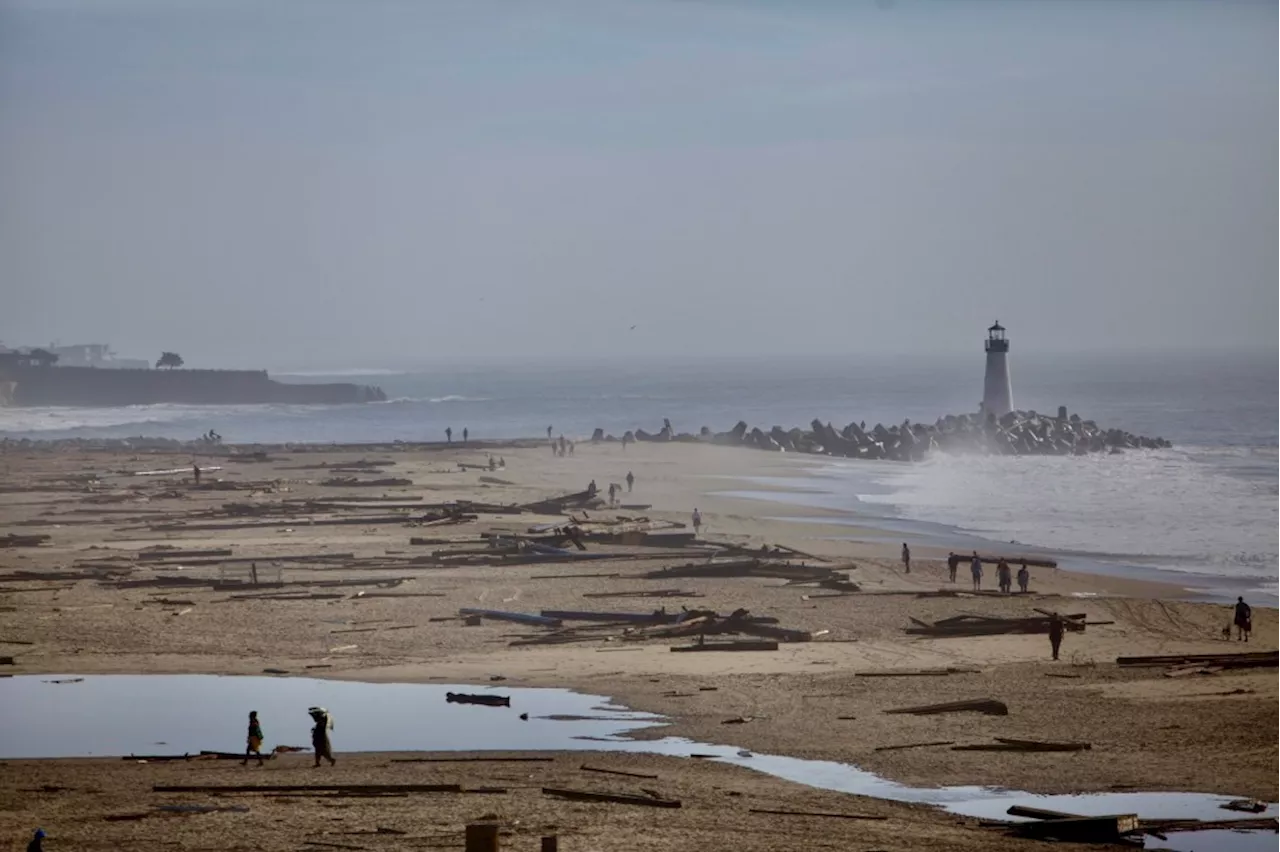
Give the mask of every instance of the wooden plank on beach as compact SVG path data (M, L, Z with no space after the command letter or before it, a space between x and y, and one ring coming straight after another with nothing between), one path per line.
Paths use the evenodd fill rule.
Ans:
M658 775L595 767L584 764L580 766L580 771L599 773L640 779L655 780L660 777Z
M1091 750L1092 744L1083 742L1050 742L1012 739L996 737L997 742L988 744L975 744L952 746L952 751L1015 752L1071 752Z
M777 651L779 645L777 641L739 641L737 642L721 642L703 643L681 646L671 646L670 652L700 652L723 651Z
M646 796L631 794L620 794L547 787L542 787L542 793L546 795L577 801L616 803L665 808L682 808L681 800L666 799L655 796Z
M934 704L884 710L884 714L930 715L955 712L978 712L990 715L1009 715L1008 706L1003 702L988 698L984 698Z
M546 763L554 762L555 758L551 757L523 756L511 757L489 756L470 756L466 757L425 757L403 758L391 758L390 763L467 763L484 762L503 763L516 762L527 763L531 762Z
M954 745L954 741L929 741L877 747L874 750L878 752L885 751L899 750L929 747L936 747Z
M1116 658L1116 664L1122 666L1147 666L1152 667L1199 664L1233 668L1248 667L1268 667L1280 664L1280 651L1265 651L1261 652L1194 654L1180 654L1145 656L1128 656Z
M378 794L395 793L462 793L462 787L457 784L304 784L291 785L283 784L259 785L170 785L154 784L153 793L185 793L218 794L239 793L254 794L289 793L374 793Z
M887 820L888 816L874 815L863 815L832 812L801 811L755 808L751 808L748 813L772 815L830 818L882 821Z
M1063 841L1090 842L1113 842L1121 839L1125 834L1135 831L1140 827L1136 813L1101 816L1086 816L1021 823L1010 826L1013 833L1023 837L1042 839L1052 838Z

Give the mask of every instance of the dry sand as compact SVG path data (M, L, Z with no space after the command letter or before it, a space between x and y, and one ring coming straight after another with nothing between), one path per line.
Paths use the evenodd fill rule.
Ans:
M1176 587L1051 569L1033 569L1032 596L918 598L912 593L948 587L944 565L920 551L912 574L903 574L894 547L834 540L856 527L786 521L788 516L840 515L708 494L735 487L734 477L799 474L804 459L700 445L579 445L572 457L556 458L545 448L495 448L508 465L501 471L458 470L456 462L483 463L486 449L406 447L271 450L269 462L247 463L201 457L200 464L224 467L204 480L261 484L256 490L194 489L188 475L137 477L117 472L189 467L192 455L41 448L0 453L0 508L7 532L52 535L44 547L0 550L1 573L59 570L161 544L184 548L232 548L237 555L266 557L307 553L356 554L338 569L284 565L285 580L413 577L394 590L440 596L287 601L241 600L211 589L117 589L90 581L0 582L5 638L33 644L0 646L17 660L8 673L260 673L265 669L358 680L479 683L502 674L511 686L566 686L604 694L674 721L660 732L777 754L851 762L897 780L923 785L982 784L1045 792L1135 789L1203 791L1277 799L1277 681L1274 668L1167 679L1161 669L1120 669L1116 655L1235 651L1220 635L1231 614L1222 606L1187 602ZM182 848L241 848L209 838L206 827L235 826L254 835L244 848L295 848L303 832L372 828L389 821L418 838L352 842L360 848L422 848L431 836L457 848L462 822L492 811L516 832L509 848L536 848L536 834L548 826L584 841L570 849L1001 848L997 834L934 811L814 790L731 767L660 758L609 756L659 768L662 791L686 799L680 812L556 802L525 788L504 796L431 798L427 817L408 800L255 800L251 812L103 824L103 815L152 805L147 784L227 776L222 764L130 765L92 761L21 761L0 767L6 825L54 824L84 850L164 840ZM522 531L546 517L489 514L459 526L310 526L303 515L250 530L156 532L148 525L238 502L374 497L517 503L623 480L630 469L638 485L623 501L653 506L620 514L684 521L695 506L702 510L711 540L785 545L858 566L850 572L864 593L840 597L770 579L641 580L644 572L689 558L639 562L624 557L576 564L440 568L404 563L433 549L408 544L412 535L476 540L481 531ZM793 628L827 632L811 643L783 644L777 652L670 654L667 641L510 647L511 637L541 632L513 624L436 621L469 606L536 612L541 609L649 610L683 605L727 612L743 607ZM1088 614L1090 620L1115 622L1066 635L1062 662L1051 662L1045 636L920 639L902 633L912 618L930 621L956 614L1031 615L1033 606ZM929 740L984 742L995 736L1092 742L1087 753L998 755L934 748L876 752L877 747ZM1011 708L1008 717L961 714L921 717L883 714L889 708L977 697L998 698ZM745 819L739 810L775 806L889 815L887 821ZM361 756L338 765L344 779L423 778L379 757ZM371 488L320 486L331 475L409 478L413 485ZM1276 649L1276 612L1256 608L1253 650ZM862 673L947 667L977 667L978 673L933 677L862 677ZM676 588L698 592L699 598L583 598L589 594ZM361 459L393 459L380 473L335 473L316 467ZM309 778L284 757L265 772ZM497 776L454 771L453 778L474 787ZM217 577L219 566L192 566L183 574ZM556 774L586 758L557 755ZM142 564L133 577L176 573ZM99 473L100 483L87 487L74 476ZM42 794L45 783L74 790Z

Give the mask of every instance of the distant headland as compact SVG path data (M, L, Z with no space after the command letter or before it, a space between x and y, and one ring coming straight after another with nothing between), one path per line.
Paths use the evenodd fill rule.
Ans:
M154 369L136 366L132 360L126 368L108 360L100 366L92 361L86 365L66 366L60 363L60 353L46 349L0 351L0 405L21 406L82 406L87 407L141 405L165 403L205 405L261 404L345 404L384 401L387 395L378 387L351 383L291 384L272 380L265 370L182 369L182 358L174 353L164 352Z

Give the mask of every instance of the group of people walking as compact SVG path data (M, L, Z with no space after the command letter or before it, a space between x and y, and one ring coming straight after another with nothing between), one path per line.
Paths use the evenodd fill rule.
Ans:
M996 571L999 590L1004 593L1012 593L1012 588L1015 577L1008 561L1002 557L998 560ZM980 591L984 573L983 560L975 550L970 560L971 577L974 591ZM1025 559L1016 574L1016 579L1021 593L1027 593L1029 589L1030 573ZM964 558L952 551L948 557L947 562L950 582L956 582L958 568Z
M311 733L312 745L315 757L314 767L319 767L322 760L327 760L330 766L337 764L333 754L329 733L334 727L333 715L324 707L310 707L307 712L314 722ZM251 711L249 715L246 748L242 765L247 765L251 757L256 757L259 766L264 765L262 750L264 739L263 730L257 711Z

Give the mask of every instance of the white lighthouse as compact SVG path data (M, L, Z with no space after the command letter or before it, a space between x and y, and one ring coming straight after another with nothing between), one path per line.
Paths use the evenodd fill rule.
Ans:
M988 329L988 337L985 342L986 360L982 413L984 419L992 414L998 419L1013 410L1010 376L1008 362L1009 343L1005 335L1006 329L997 322Z

